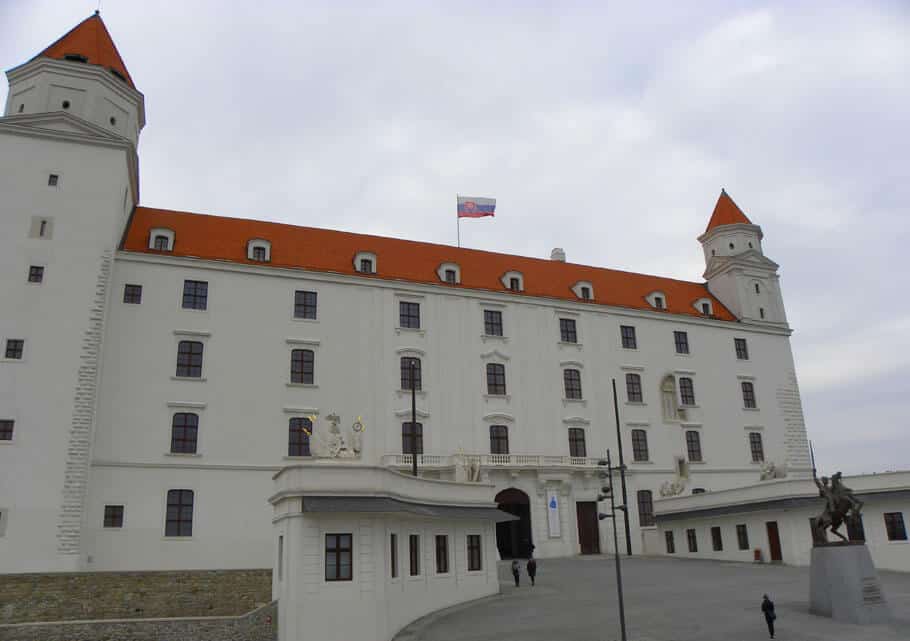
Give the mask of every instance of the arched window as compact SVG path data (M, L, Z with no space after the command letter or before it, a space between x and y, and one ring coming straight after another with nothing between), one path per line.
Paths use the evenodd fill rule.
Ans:
M580 375L580 371L577 369L563 369L564 379L565 398L569 399L579 400L583 399Z
M259 262L266 262L270 261L270 254L271 244L269 241L262 239L253 239L248 242L247 258L252 261Z
M489 363L486 365L487 387L487 391L488 395L499 395L503 396L507 393L506 389L505 368L503 364L495 363Z
M414 357L401 357L400 362L401 390L412 390L412 386L415 391L422 391L421 359ZM413 380L411 368L413 364Z
M631 403L639 403L643 402L643 398L640 375L635 373L626 373L627 400Z
M175 233L173 230L166 228L154 228L150 230L149 241L149 248L161 251L172 251L174 247Z
M654 518L652 492L649 490L639 490L637 493L637 498L639 518L639 525L643 527L652 526L655 524Z
M633 460L637 462L647 462L649 459L648 443L646 430L640 429L633 429L631 435L632 435L633 455Z
M288 456L310 456L310 436L312 433L312 423L309 418L301 417L294 417L289 419Z
M293 349L291 355L291 383L298 384L314 384L314 351L307 349Z
M198 420L198 415L191 413L175 413L172 418L171 453L190 454L195 454L197 450Z
M492 454L509 455L508 429L506 425L491 425L489 429L490 433L490 453Z
M403 422L402 425L402 450L403 454L423 454L423 444L422 423Z

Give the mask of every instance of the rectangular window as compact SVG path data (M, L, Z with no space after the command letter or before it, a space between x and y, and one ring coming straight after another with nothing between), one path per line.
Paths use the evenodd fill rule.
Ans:
M163 235L156 235L153 242L153 248L156 250L165 251L169 251L169 240L167 236Z
M583 399L580 375L580 371L576 369L566 369L563 371L564 375L564 380L565 398L568 399L579 400Z
M128 304L141 304L142 292L142 285L128 284L124 285L123 303Z
M122 528L123 524L124 506L120 505L105 505L104 509L103 526L105 528Z
M738 546L738 550L749 550L749 544L748 533L746 524L737 524L736 527Z
M518 292L521 290L519 278L515 277L511 277L509 280L509 289L514 292Z
M198 424L198 415L191 413L175 413L172 419L172 426L171 453L190 454L195 454L197 450Z
M569 428L568 432L570 457L582 458L586 457L586 452L585 433L583 428Z
M312 433L312 422L309 418L303 417L294 417L289 419L288 456L310 456L310 436Z
M398 578L398 551L397 534L393 533L390 536L390 564L391 578Z
M902 512L883 513L886 530L888 541L904 541L908 540L906 529Z
M637 493L637 498L639 517L639 523L641 527L653 526L655 524L654 517L652 492L649 490L639 490Z
M675 548L674 533L671 531L665 531L666 550L668 554L675 554Z
M664 301L663 297L659 296L655 296L657 297L654 297L654 304L655 308L660 309L664 309Z
M649 459L649 455L647 438L647 434L646 430L640 429L632 429L633 460L637 462L647 462Z
M757 463L764 461L763 446L762 437L761 433L755 432L751 432L749 435L749 441L752 461Z
M723 551L723 546L721 529L718 525L711 528L712 544L714 551Z
M303 384L310 385L314 384L314 351L307 349L293 349L291 355L290 382L293 384Z
M48 179L48 186L56 187L58 185L59 179L59 175L55 174L49 174Z
M468 571L480 571L482 568L481 535L467 535L467 545Z
M581 298L584 300L590 300L591 298L591 292L590 288L586 286L582 286L581 289Z
M325 581L352 581L352 533L333 533L325 535Z
M436 574L445 574L449 572L448 538L446 535L435 535L436 567Z
M735 338L734 341L736 355L737 359L742 360L748 360L749 358L747 343L746 339L740 338Z
M741 385L744 407L748 409L755 409L757 406L753 383L744 380Z
M643 398L640 374L628 373L626 374L627 400L631 403L639 403L643 402Z
M308 319L315 320L317 317L317 292L310 291L296 290L294 298L294 318Z
M413 357L402 357L400 360L400 368L401 390L411 390L412 388L416 391L422 391L421 359Z
M182 301L182 307L186 309L207 310L207 302L208 282L204 281L189 280L185 280Z
M694 529L687 529L686 531L688 547L689 552L694 553L698 551L697 545L696 530Z
M369 274L373 273L373 261L370 259L360 259L360 272Z
M634 326L621 326L621 339L623 348L632 349L637 349L637 345L636 330Z
M5 351L5 359L21 360L23 356L24 346L24 339L7 339Z
M177 377L201 378L203 359L203 343L196 341L180 341L178 345L178 349L176 373Z
M702 303L701 307L703 315L708 316L711 314L711 310L710 305L709 303Z
M502 314L500 311L490 310L484 310L484 333L488 336L503 336Z
M691 430L686 432L686 442L689 461L694 462L702 462L702 455L699 432Z
M35 283L39 283L43 282L44 268L43 266L29 266L28 282Z
M674 338L676 353L681 354L690 354L687 331L674 331Z
M403 454L423 454L422 423L403 422L402 425L402 450Z
M694 406L695 404L694 384L692 379L687 377L681 377L679 380L680 396L681 404L685 406Z
M448 284L456 284L456 274L455 270L451 269L445 269L445 282Z
M487 385L488 389L487 391L488 395L506 395L506 391L505 368L503 364L490 363L486 365Z
M420 576L420 536L412 533L409 537L409 572L410 576Z
M506 425L490 425L490 454L496 454L505 455L509 454L508 430Z
M420 327L420 307L419 303L400 301L399 303L400 319L400 328L419 329Z
M257 246L253 248L252 255L252 260L258 262L266 262L266 248L261 246Z
M573 319L561 318L559 319L560 327L560 334L561 342L570 343L577 343L576 321Z
M166 521L165 536L192 536L193 522L194 494L192 490L179 489L168 491L167 496Z
M0 421L0 441L11 441L13 437L14 427L14 420L5 419Z

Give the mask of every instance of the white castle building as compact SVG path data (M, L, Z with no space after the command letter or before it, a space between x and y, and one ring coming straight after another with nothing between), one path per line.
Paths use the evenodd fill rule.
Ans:
M658 498L756 485L763 478L808 479L808 448L777 265L764 255L762 233L723 191L700 241L706 262L705 282L690 282L569 263L560 249L541 259L335 231L150 208L140 205L137 143L146 120L143 99L99 16L94 15L30 60L8 71L9 93L0 127L0 532L0 573L79 570L272 567L276 548L269 499L277 471L310 457L309 431L325 429L334 414L344 428L362 416L362 462L407 471L416 448L421 475L434 479L479 478L495 484L499 503L522 519L496 525L501 556L552 556L607 551L609 521L597 521L598 458L624 449L633 552L657 539L653 505ZM612 379L618 391L619 427L614 418ZM411 384L416 385L416 426L411 419Z

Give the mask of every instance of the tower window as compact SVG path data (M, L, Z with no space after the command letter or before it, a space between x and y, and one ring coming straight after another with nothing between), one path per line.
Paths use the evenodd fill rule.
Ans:
M763 443L761 433L755 432L749 432L749 442L752 459L753 462L759 463L764 461Z
M635 327L633 326L621 326L621 335L622 347L628 349L637 349L637 343Z
M123 303L130 304L141 304L142 290L142 286L133 284L125 284L123 298Z
M70 101L66 100L62 101L62 108L65 110L69 109L70 105Z
M18 113L22 113L24 112L24 108L25 106L23 102L22 104L20 104L18 109Z
M57 174L53 174L53 173L48 175L48 186L54 187L58 186L59 180L59 175Z
M765 311L763 307L760 307L759 310L760 318L763 319L765 318Z
M635 429L631 431L633 450L633 460L637 462L647 462L649 459L649 455L647 437L646 431L641 429Z
M121 73L115 69L111 68L110 70L113 75L121 80L125 82L127 81L126 77Z
M503 332L502 313L497 310L484 310L484 333L488 336L503 336Z
M639 374L631 373L626 373L627 399L629 403L642 403L643 399L641 382L641 378Z
M191 413L175 413L172 419L172 435L170 453L195 454L197 450L198 420L198 415Z
M577 331L575 319L559 318L560 326L560 336L561 342L570 343L577 343Z
M112 115L109 119L110 125L115 126L116 124L116 118L113 116Z
M44 268L43 266L30 266L29 271L28 278L28 282L33 283L39 283L43 282Z
M694 385L692 379L687 377L681 377L679 380L680 396L682 405L691 406L695 405Z
M65 54L64 57L65 60L83 63L87 63L89 59L85 56L80 54Z
M744 380L741 385L744 407L747 409L756 409L757 406L753 383Z
M700 462L703 460L699 432L690 430L685 433L688 457L690 462Z
M409 329L420 329L420 307L419 303L399 301L399 327Z
M168 490L167 497L165 536L192 536L192 528L194 501L194 494L193 490L184 489Z
M312 423L309 418L301 417L292 417L289 422L288 456L310 456L310 436L312 432Z
M740 338L734 338L734 344L735 348L736 356L738 360L749 360L748 348L746 339Z
M734 249L734 245L733 243L729 243L729 249L732 250Z
M123 528L124 505L105 505L103 523L103 527L108 528Z
M687 331L674 331L674 338L676 353L681 354L690 354Z
M290 382L293 384L314 385L314 351L307 349L294 349L291 353Z
M755 283L754 285L754 289L756 294L760 294L760 287L758 283Z
M5 358L13 360L21 360L23 356L24 344L24 339L7 339L5 351Z
M176 377L187 378L201 378L202 374L203 356L203 343L196 341L180 341L178 345L178 351L176 373Z

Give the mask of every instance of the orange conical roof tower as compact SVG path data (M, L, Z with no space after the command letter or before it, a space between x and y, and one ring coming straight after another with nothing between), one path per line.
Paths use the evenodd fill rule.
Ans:
M706 233L718 226L736 224L753 224L727 193L722 189L705 232Z
M40 53L36 57L45 57L62 60L75 60L107 68L125 80L131 87L136 88L130 75L99 13L95 13L80 23Z

